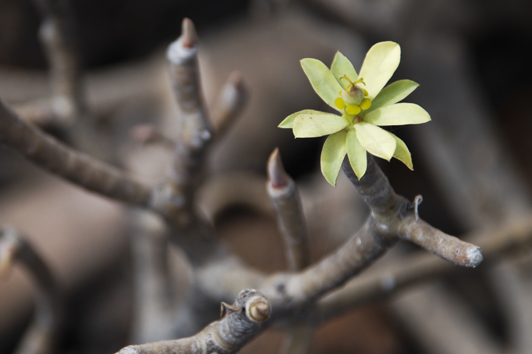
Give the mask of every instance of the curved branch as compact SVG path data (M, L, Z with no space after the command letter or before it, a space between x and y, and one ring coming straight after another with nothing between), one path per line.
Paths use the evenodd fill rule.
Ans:
M0 261L2 273L6 273L13 264L15 262L19 263L28 270L36 285L36 305L34 318L30 326L24 335L16 351L16 354L46 354L53 353L61 319L60 301L58 287L55 279L47 264L26 240L16 231L9 227L2 227L0 230Z

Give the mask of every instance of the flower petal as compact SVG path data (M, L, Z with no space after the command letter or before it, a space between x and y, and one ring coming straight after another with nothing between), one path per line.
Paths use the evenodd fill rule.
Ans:
M321 167L322 173L327 181L333 186L335 186L342 163L346 154L346 131L340 131L328 137L323 146L321 157Z
M294 119L301 114L307 114L316 112L320 113L322 112L311 110L303 110L294 113L285 118L278 126L279 128L288 129L292 129L293 127Z
M333 75L342 87L348 86L349 82L344 80L339 79L345 75L353 82L358 79L358 75L352 64L343 54L338 51L335 56L333 62L331 66L331 71Z
M334 101L339 95L339 92L343 89L325 64L318 60L309 58L300 60L303 69L316 93L330 106L337 111L342 112L335 106Z
M303 113L295 117L293 124L293 132L296 138L313 137L318 137L335 133L345 128L348 124L347 120L341 116L329 113L309 110L309 113Z
M394 42L380 42L371 47L364 60L359 76L363 78L366 85L365 88L368 92L369 98L373 100L392 76L399 64L401 51L399 45Z
M415 104L409 103L399 103L382 107L381 107L364 115L362 119L366 122L380 126L402 125L411 124L418 124L425 123L431 120L430 115L421 107Z
M346 143L346 148L351 167L359 179L365 174L367 167L367 156L366 151L357 138L355 130L350 130L347 134Z
M399 80L387 86L377 95L373 101L371 106L368 112L384 106L390 105L398 102L404 99L411 93L420 85L415 82L410 80Z
M356 135L361 145L371 154L389 161L393 156L396 149L396 141L387 131L372 124L361 122L354 125L356 131Z
M390 134L396 141L397 146L393 157L404 163L410 170L413 170L413 167L411 155L405 143L399 138L395 135L391 133Z

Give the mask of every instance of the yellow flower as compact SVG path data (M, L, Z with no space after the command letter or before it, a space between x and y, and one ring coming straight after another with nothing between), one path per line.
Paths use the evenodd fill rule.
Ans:
M282 121L279 127L292 129L296 138L329 136L324 144L321 156L321 169L324 176L331 185L335 185L341 166L346 154L355 173L360 179L365 174L367 166L367 152L389 161L393 156L413 170L410 152L402 140L378 126L418 124L430 121L430 116L424 109L417 105L409 103L396 103L402 100L418 87L418 83L408 80L399 80L383 88L398 67L400 60L400 46L393 42L379 42L367 52L359 76L349 60L338 51L329 70L320 60L306 58L301 61L303 69L316 93L332 108L340 113L340 115L312 110L305 110L294 113Z

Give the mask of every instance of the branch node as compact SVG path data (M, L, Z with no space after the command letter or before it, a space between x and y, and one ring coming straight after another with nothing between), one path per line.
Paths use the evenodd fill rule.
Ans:
M231 314L242 310L242 309L231 305L226 303L222 301L221 304L220 320Z

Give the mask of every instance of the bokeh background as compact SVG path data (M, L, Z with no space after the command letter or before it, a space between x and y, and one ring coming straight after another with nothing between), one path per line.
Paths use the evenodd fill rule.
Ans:
M313 258L317 260L355 232L367 212L343 175L334 190L319 174L320 139L293 139L291 132L275 128L289 114L305 108L327 110L312 90L298 63L307 56L330 63L337 49L350 58L358 70L368 48L377 41L394 40L402 46L402 62L392 80L408 78L421 84L408 100L422 105L434 120L425 126L391 128L410 146L416 171L411 172L398 161L380 164L397 192L412 200L419 193L425 198L419 211L424 219L446 232L460 236L489 229L529 214L532 173L532 120L529 112L532 95L532 3L527 0L213 0L182 1L156 0L78 0L71 3L85 72L83 80L89 106L101 130L117 146L117 163L143 179L156 180L168 155L158 147L142 146L130 139L130 127L142 123L161 124L171 135L176 115L164 58L165 47L179 35L182 18L192 18L200 36L200 66L206 102L214 102L221 86L233 70L240 71L250 90L250 100L240 119L209 155L208 178L198 202L214 222L218 231L250 265L270 272L285 269L283 250L263 188L267 156L278 146L286 169L299 183L310 229ZM0 221L23 230L51 265L65 291L68 324L59 351L67 353L110 353L129 343L130 326L134 310L130 247L124 207L90 194L38 170L4 147L0 149ZM532 352L528 329L532 329L532 299L531 267L525 251L496 265L437 279L346 314L319 327L311 353L473 353ZM50 95L46 59L37 36L41 16L29 0L0 0L0 97L14 105ZM15 269L8 280L0 283L0 353L11 353L32 314L32 283L23 270ZM271 329L244 349L243 353L277 353L284 334ZM379 263L388 264L420 250L402 243Z

